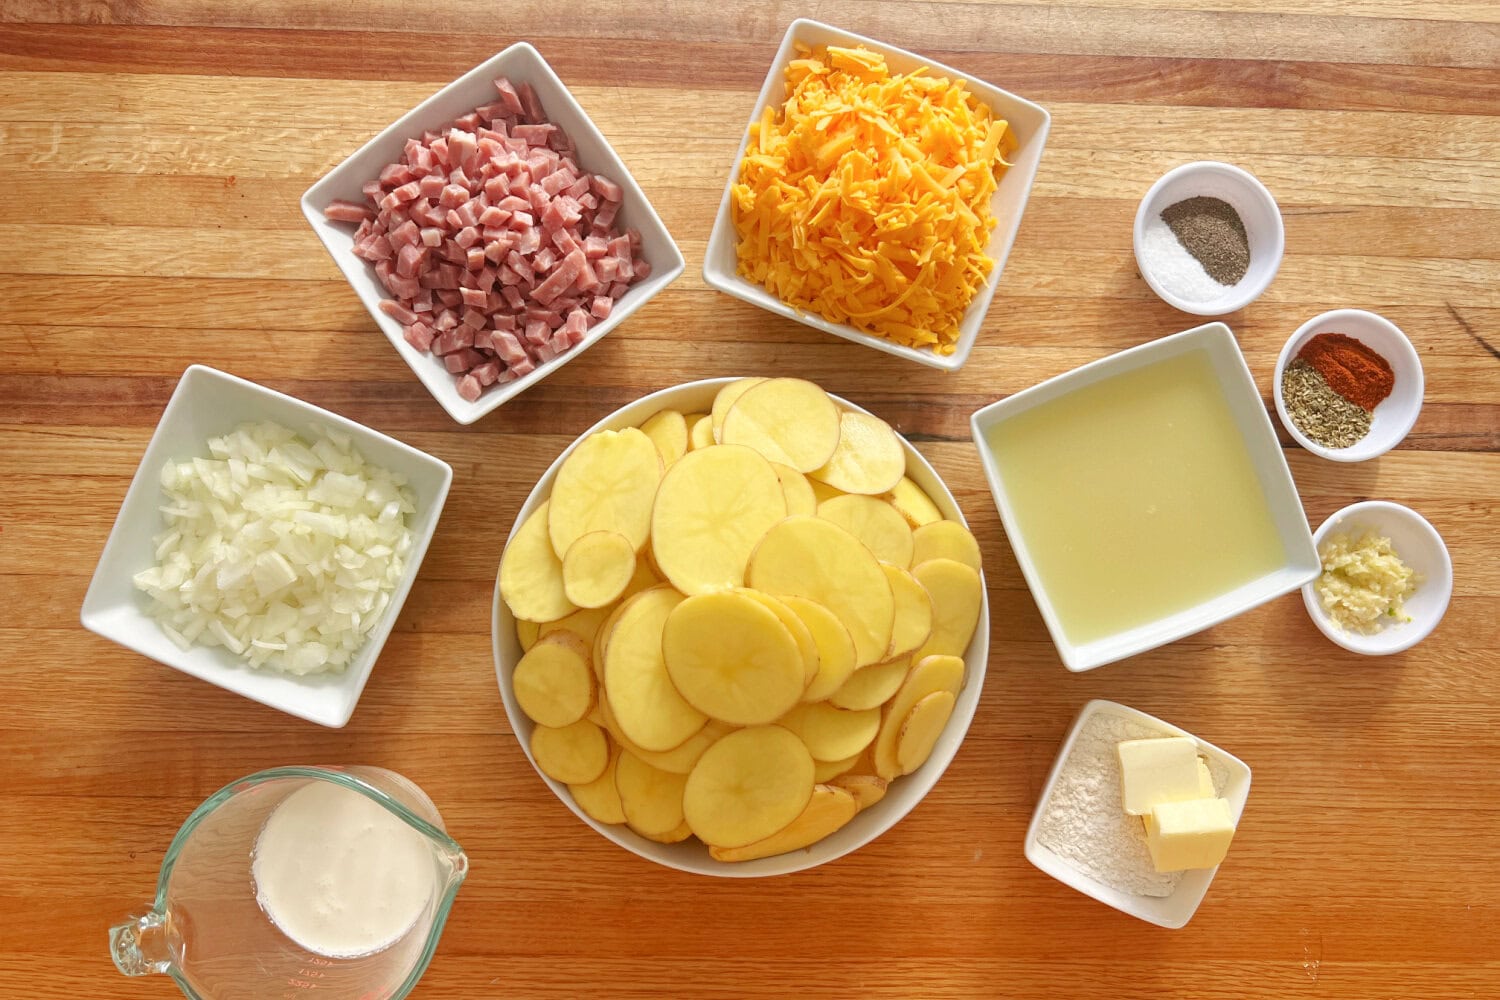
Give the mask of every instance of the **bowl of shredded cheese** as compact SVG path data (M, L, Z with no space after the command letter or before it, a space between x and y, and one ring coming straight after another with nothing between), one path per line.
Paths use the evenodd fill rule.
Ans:
M1323 571L1301 590L1311 619L1330 640L1349 651L1367 655L1387 655L1407 650L1429 635L1441 621L1452 595L1452 562L1441 536L1423 516L1404 506L1385 501L1365 501L1343 508L1325 521L1313 535Z
M976 341L1019 226L1050 125L1049 112L1032 102L912 53L814 21L800 18L789 27L758 97L721 201L705 256L704 281L718 290L814 328L932 367L953 370L963 366Z

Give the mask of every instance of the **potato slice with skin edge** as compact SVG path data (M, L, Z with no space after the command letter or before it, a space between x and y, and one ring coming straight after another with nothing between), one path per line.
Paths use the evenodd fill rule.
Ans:
M927 524L942 520L943 516L936 504L912 479L904 476L889 493L882 498L900 513L913 530Z
M855 798L859 811L863 811L883 799L888 789L889 782L884 778L867 774L843 774L828 782L833 786L849 791Z
M814 383L799 378L773 378L751 387L740 396L727 411L719 435L723 443L748 445L771 461L780 463L803 473L820 468L836 454L840 440L840 411L830 396Z
M783 727L771 725L736 730L720 739L704 753L688 777L683 796L683 812L695 835L707 845L725 848L744 847L787 827L804 809L812 795L815 766L809 752L801 740Z
M681 412L670 409L664 409L653 415L640 425L640 430L652 439L658 450L664 469L668 468L684 455L688 449L689 433L685 417Z
M734 863L760 859L806 848L822 840L847 824L859 811L857 800L849 790L824 784L814 785L813 792L806 806L789 825L762 840L739 848L709 847L710 856L719 862Z
M620 730L606 699L601 696L595 710L599 717L597 722L622 749L631 753L647 764L667 772L684 775L688 774L707 748L736 727L710 719L704 728L677 747L667 751L647 751L633 744Z
M612 609L606 608L597 609L581 609L563 618L553 622L543 623L538 626L538 638L562 631L569 632L577 636L592 650L596 635Z
M837 707L855 711L877 708L891 697L900 687L910 669L911 657L900 657L893 660L858 668L846 682L827 699L828 703Z
M684 821L671 831L663 834L647 834L637 830L633 830L639 835L646 839L654 842L668 845L678 843L687 839L693 835L689 825Z
M611 752L610 760L603 773L592 782L568 785L577 806L588 816L598 822L608 825L624 824L626 819L615 782L616 767L620 752L617 748Z
M854 711L841 709L823 702L798 704L776 722L793 732L806 744L815 761L836 761L854 758L874 740L880 725L880 712L878 708Z
M746 575L749 586L773 595L802 596L821 604L834 613L847 628L855 644L857 667L879 661L888 648L894 619L894 596L878 562L865 546L841 527L817 517L798 516L785 518L767 531L751 556Z
M964 525L956 521L939 520L913 530L914 549L912 566L937 558L946 558L962 563L977 572L982 570L981 552L977 541Z
M931 693L917 702L901 727L896 746L897 761L903 775L912 773L926 762L952 714L956 699L952 692L939 691Z
M780 481L786 503L788 515L812 515L817 513L817 499L809 480L801 473L781 463L772 462L771 464Z
M550 778L566 784L585 784L598 778L609 764L609 745L604 730L585 719L568 726L559 728L535 725L530 740L530 750L537 767Z
M819 669L820 653L811 631L797 614L793 612L783 599L749 588L737 588L736 592L747 596L768 608L788 630L797 646L803 663L803 675L804 689L811 684Z
M689 597L677 604L666 620L661 640L662 652L670 680L685 700L705 715L733 725L756 725L773 722L799 700L806 686L804 658L790 632L773 611L743 591L724 591Z
M930 595L911 573L898 567L883 563L882 567L892 588L896 610L891 643L885 658L892 659L914 652L931 636L933 621L933 609Z
M913 550L912 532L905 520L892 506L875 497L857 494L845 494L821 503L817 509L817 515L838 524L861 541L880 561L905 569L910 566Z
M817 673L805 691L802 700L806 702L822 701L839 688L855 670L856 651L848 630L832 611L812 600L792 595L785 595L776 599L798 616L807 629L817 649L818 655Z
M747 377L739 379L724 386L716 395L710 411L712 439L717 443L722 443L722 427L724 419L730 409L747 390L768 381L768 377Z
M682 593L691 595L743 585L750 555L768 530L785 516L786 508L780 482L770 464L751 449L721 444L687 454L665 475L656 497L652 519L652 553L664 576Z
M569 548L563 559L563 575L565 592L569 600L579 608L594 609L605 607L619 599L634 576L637 568L637 555L629 539L613 531L594 531L580 536Z
M846 493L878 495L890 492L905 474L906 458L900 439L886 422L870 414L854 411L843 411L840 416L840 433L838 447L824 465L808 472L810 478L824 482Z
M555 553L564 554L581 535L600 530L610 530L626 536L637 553L644 547L651 527L652 506L662 475L662 460L654 442L636 427L615 431L598 431L582 440L567 457L557 471L550 500L548 532Z
M551 504L548 500L539 505L515 533L504 550L499 570L499 588L502 596L515 618L533 622L548 622L563 618L578 609L566 597L562 574L562 564L551 544L548 531Z
M667 618L683 597L671 588L663 587L642 592L628 607L623 607L604 649L604 685L610 708L622 732L634 743L648 750L667 751L680 745L703 728L708 718L681 697L671 680L662 655L662 635Z
M683 789L687 778L652 767L628 751L621 751L616 768L616 785L626 820L630 827L645 836L662 835L677 828L683 821Z
M815 760L815 768L814 777L816 783L828 783L853 770L854 766L860 761L862 755L857 754L840 761L823 762Z
M983 601L983 588L979 574L969 566L944 558L924 561L913 568L912 574L928 592L933 606L932 634L915 655L917 659L934 654L964 655L974 635Z
M963 688L967 667L960 657L949 655L935 655L918 660L899 689L884 707L881 728L871 748L874 773L890 781L902 774L896 753L896 747L902 725L918 701L934 692L947 691L955 695Z
M692 423L689 432L689 451L694 451L709 447L716 443L713 437L711 419L709 415L702 415L696 422Z
M512 674L512 686L517 704L528 717L538 724L555 728L565 727L586 717L594 705L596 680L589 658L588 646L572 632L556 631L542 638L518 661Z

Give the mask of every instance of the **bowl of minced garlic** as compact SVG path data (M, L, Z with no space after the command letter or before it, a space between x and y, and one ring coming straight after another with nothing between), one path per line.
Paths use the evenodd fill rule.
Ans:
M1339 462L1357 462L1375 458L1396 446L1409 433L1420 411L1424 389L1423 371L1417 352L1405 334L1387 319L1365 310L1341 309L1318 315L1298 329L1286 343L1277 362L1273 381L1274 403L1283 426L1299 445L1316 455Z
M1339 510L1313 533L1322 566L1322 574L1303 588L1304 603L1316 626L1331 640L1349 651L1369 655L1385 655L1407 650L1435 630L1450 601L1452 589L1452 562L1440 535L1425 518L1406 507L1385 501L1364 501Z

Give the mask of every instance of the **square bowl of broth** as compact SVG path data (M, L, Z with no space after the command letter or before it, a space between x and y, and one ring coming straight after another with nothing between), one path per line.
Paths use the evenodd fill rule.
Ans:
M1031 593L1067 670L1083 672L1176 641L1301 587L1321 570L1304 509L1262 399L1230 328L1217 321L1102 358L975 411L970 426L1003 524Z

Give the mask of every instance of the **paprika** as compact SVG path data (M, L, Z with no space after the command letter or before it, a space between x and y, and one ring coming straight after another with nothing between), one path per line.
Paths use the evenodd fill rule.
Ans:
M1392 392L1395 374L1387 360L1355 338L1339 333L1322 333L1310 339L1298 355L1320 373L1329 386L1341 396L1367 411L1371 411Z

